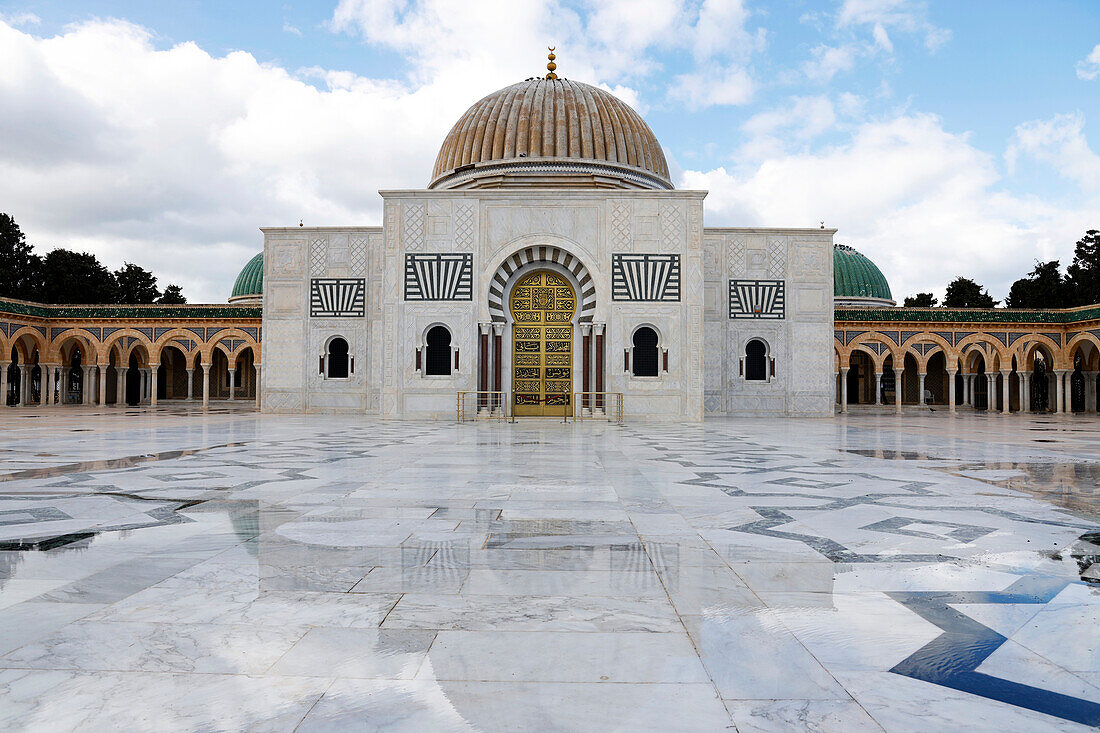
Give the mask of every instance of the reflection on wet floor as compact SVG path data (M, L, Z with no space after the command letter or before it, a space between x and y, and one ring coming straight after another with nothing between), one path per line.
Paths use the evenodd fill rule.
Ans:
M0 484L0 730L149 729L147 700L158 700L160 729L275 730L593 730L615 724L637 730L1086 730L1100 723L1100 667L1095 630L1100 622L1100 529L1095 522L1100 429L1074 421L1073 442L1036 445L1031 427L1064 427L1056 420L1012 422L870 415L844 421L713 421L700 426L474 425L381 422L349 417L95 413L75 436L65 410L45 414L0 446L16 468Z
M1043 500L1095 519L1100 519L1100 464L1080 462L1046 463L1032 462L983 462L963 464L944 469L956 475L981 480L999 487L1027 493Z

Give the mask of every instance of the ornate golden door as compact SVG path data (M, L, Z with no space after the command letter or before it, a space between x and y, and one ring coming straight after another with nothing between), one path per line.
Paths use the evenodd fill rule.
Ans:
M576 307L576 294L566 279L552 272L540 271L522 277L512 291L509 300L513 321L512 383L514 414L518 416L572 416L572 349L573 333L572 320Z

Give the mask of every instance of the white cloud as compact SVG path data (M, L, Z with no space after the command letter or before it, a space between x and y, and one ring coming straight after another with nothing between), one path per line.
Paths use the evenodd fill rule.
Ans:
M215 58L189 42L157 51L147 30L122 21L95 21L73 27L57 37L38 38L0 23L0 163L0 201L39 247L66 246L94 252L112 268L126 259L153 269L163 283L179 282L192 301L224 301L237 271L263 244L257 226L293 224L302 216L310 224L379 224L379 188L425 186L438 145L450 124L471 102L469 88L441 89L437 84L411 90L400 84L333 72L296 77L282 68L261 64L244 51Z
M802 68L807 77L815 81L828 82L839 72L851 70L854 66L857 54L856 48L849 46L832 47L824 45L819 45L812 50L813 58L804 63Z
M15 12L17 13L5 14L0 13L0 22L1 22L13 27L20 27L28 25L37 25L41 23L41 18L32 12Z
M950 30L937 27L929 21L926 4L917 0L844 0L837 16L837 27L871 26L876 43L890 52L893 48L886 33L887 29L894 28L901 32L923 36L926 47L934 51L951 39Z
M1100 190L1100 158L1090 147L1084 133L1085 118L1081 113L1059 115L1047 120L1030 121L1017 126L1005 154L1010 170L1014 168L1018 158L1027 156L1051 166L1062 176L1073 181L1090 190Z
M1083 80L1094 80L1100 77L1100 44L1097 44L1086 58L1078 62L1076 66L1076 73L1078 77Z
M285 20L281 29L285 32L300 37L303 35L300 29L286 21Z
M680 50L691 54L697 66L677 76L668 97L698 108L713 105L742 104L750 98L754 86L747 63L767 43L765 29L747 30L746 23L751 14L740 0L703 0L702 4L685 0L580 0L571 4L537 0L518 3L511 0L484 0L475 6L456 0L341 0L329 24L332 30L360 35L367 43L399 51L411 62L414 84L461 77L468 92L471 78L483 84L486 92L515 81L516 69L528 69L530 74L542 74L545 45L555 45L559 76L618 85L661 70L651 52Z
M737 153L737 160L760 160L784 154L790 150L803 147L817 137L835 126L837 117L833 104L827 97L793 97L788 105L757 114L745 122L741 128L747 139Z
M1035 256L1069 258L1074 242L1093 222L1097 201L1062 205L1040 203L1029 197L1007 195L999 190L1000 177L991 156L973 147L966 136L947 132L938 118L928 115L910 115L860 124L845 143L819 150L781 154L732 169L685 172L680 183L686 188L708 189L707 225L816 226L820 220L839 229L837 241L855 246L882 267L898 299L918 291L942 292L948 281L961 274L980 280L998 297L1003 297L1010 283L1031 269Z
M717 105L741 105L751 100L755 86L752 79L746 70L735 66L727 67L715 65L708 69L676 76L669 92L670 99L683 102L691 111Z

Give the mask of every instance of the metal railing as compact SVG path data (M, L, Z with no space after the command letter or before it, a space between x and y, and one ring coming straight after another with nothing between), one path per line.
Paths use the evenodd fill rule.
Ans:
M623 394L610 392L575 392L574 398L573 420L604 419L612 423L623 424Z
M512 419L506 393L502 391L457 391L456 418L459 423L469 420L503 420L507 421ZM475 395L476 399L470 399L468 395ZM472 401L473 405L466 404Z

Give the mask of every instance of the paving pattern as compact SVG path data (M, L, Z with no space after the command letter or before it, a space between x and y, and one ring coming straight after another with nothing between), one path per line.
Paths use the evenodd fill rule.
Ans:
M4 411L0 453L0 730L121 730L960 731L1088 730L1100 724L1100 421L1084 417L857 413L832 420L716 420L700 426L523 421L512 425L386 422L354 417L261 415L231 410L73 408Z

